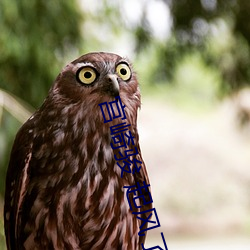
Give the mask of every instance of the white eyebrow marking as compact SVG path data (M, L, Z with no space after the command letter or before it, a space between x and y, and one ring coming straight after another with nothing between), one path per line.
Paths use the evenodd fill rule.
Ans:
M70 68L75 74L79 68L89 66L94 68L94 65L92 63L88 62L80 62L76 64L70 63L63 68L62 72L68 71Z
M91 63L89 62L79 62L81 63L77 63L77 64L73 66L73 71L77 71L79 68L88 66L93 67L95 66Z

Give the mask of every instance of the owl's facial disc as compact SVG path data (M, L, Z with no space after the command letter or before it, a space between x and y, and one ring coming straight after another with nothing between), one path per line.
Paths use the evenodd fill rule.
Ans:
M108 74L107 77L107 79L109 83L111 88L111 92L114 96L118 96L119 94L120 87L119 86L117 75L113 74Z

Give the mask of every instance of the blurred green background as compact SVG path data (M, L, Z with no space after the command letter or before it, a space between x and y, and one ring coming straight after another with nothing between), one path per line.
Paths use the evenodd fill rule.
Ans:
M250 2L246 0L177 0L127 0L123 1L105 0L82 1L0 0L0 173L0 249L5 249L3 225L3 201L6 170L12 145L16 132L34 110L40 106L54 80L62 67L82 54L92 51L100 51L113 52L130 58L139 77L142 95L142 109L139 115L139 129L143 154L149 172L155 205L158 212L161 228L149 231L148 248L154 243L163 244L159 233L163 231L169 249L249 249L250 221L250 170L250 88Z

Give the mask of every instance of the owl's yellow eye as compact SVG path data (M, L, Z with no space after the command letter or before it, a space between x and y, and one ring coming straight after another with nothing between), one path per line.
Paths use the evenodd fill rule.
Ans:
M85 84L91 84L96 80L97 76L96 71L91 67L84 67L80 69L79 69L77 73L78 80L82 83Z
M126 63L121 63L117 65L116 70L117 74L125 81L129 80L131 77L131 71L129 67Z

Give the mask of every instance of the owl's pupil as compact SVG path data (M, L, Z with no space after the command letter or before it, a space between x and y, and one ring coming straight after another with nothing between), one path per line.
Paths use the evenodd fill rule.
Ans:
M92 74L91 72L85 72L84 75L84 77L88 79L91 78Z
M122 75L126 75L127 74L127 70L123 68L123 69L120 70L120 72Z

